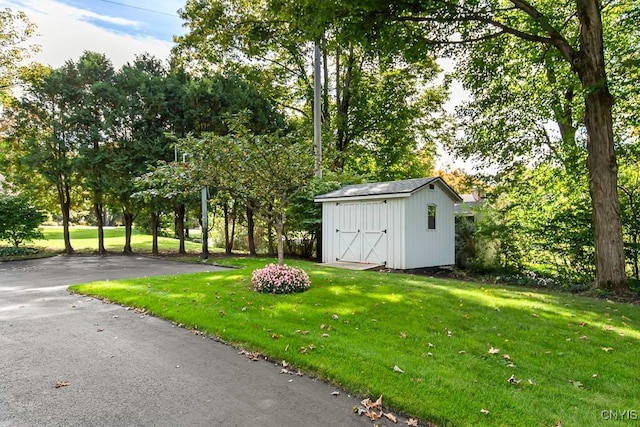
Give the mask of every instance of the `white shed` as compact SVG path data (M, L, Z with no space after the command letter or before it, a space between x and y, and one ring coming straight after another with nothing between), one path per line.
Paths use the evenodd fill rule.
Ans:
M459 195L439 177L429 177L389 182L349 185L335 191L316 197L315 202L322 203L323 263L332 263L337 261L376 264L382 264L391 269L407 269L451 265L455 264L455 230L454 203L463 201Z

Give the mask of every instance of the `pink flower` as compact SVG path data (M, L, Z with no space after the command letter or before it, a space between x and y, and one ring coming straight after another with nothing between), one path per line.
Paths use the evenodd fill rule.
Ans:
M263 268L255 270L252 275L253 289L259 292L268 293L283 293L302 292L310 287L310 279L304 270L284 265L269 264Z

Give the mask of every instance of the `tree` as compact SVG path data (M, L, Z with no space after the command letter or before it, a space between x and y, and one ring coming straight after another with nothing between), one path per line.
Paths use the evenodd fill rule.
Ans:
M48 187L54 189L63 219L63 231L66 255L74 252L71 245L69 232L70 210L72 202L72 188L76 183L76 172L74 166L74 160L76 151L74 133L75 127L69 113L77 100L74 84L74 71L71 62L58 69L52 70L45 67L34 67L27 69L23 77L23 94L19 100L11 104L8 113L10 126L6 142L13 152L13 159L19 166L21 174L31 174L36 173L42 176Z
M205 133L214 133L218 135L226 135L230 132L226 121L230 116L246 110L251 112L250 119L245 125L254 132L261 133L273 131L285 127L284 117L282 113L276 109L271 100L254 84L243 79L232 71L222 73L214 73L205 77L189 77L184 85L182 106L184 125L182 134L175 134L174 137L184 137L187 133L197 137ZM228 254L232 252L236 220L241 209L245 210L248 228L248 236L250 253L255 254L255 240L253 222L253 212L250 206L244 206L235 198L223 191L215 192L213 200L222 205L225 223L225 249ZM178 142L175 147L189 158L193 155L188 148L184 147Z
M520 268L524 265L531 269L538 269L542 266L567 283L588 283L594 272L594 250L590 206L587 190L588 185L586 174L576 175L560 166L547 162L534 167L518 166L499 175L497 185L489 192L487 213L483 207L478 223L478 234L481 239L489 239L491 243L480 245L485 248L495 246L503 266Z
M542 44L558 52L559 56L568 63L580 82L584 102L587 155L586 163L589 174L589 186L593 209L596 272L595 287L622 293L627 289L619 203L617 193L617 165L614 147L612 110L613 100L610 92L605 63L601 6L597 0L577 0L569 15L562 15L552 3L535 6L524 0L511 0L508 7L497 1L484 2L474 1L454 4L443 0L435 0L423 2L378 0L364 4L354 1L335 3L305 2L300 14L308 31L314 35L330 27L344 35L383 50L408 51L428 45L447 46L501 37L505 40L515 37L533 44Z
M434 137L445 124L442 108L446 95L444 89L431 83L439 71L435 62L430 56L415 56L410 60L357 46L347 40L339 40L330 31L309 35L298 24L303 2L243 1L239 0L202 2L193 0L188 2L180 13L189 32L177 38L176 56L199 70L221 66L233 70L255 84L276 103L287 110L301 128L309 129L313 102L313 78L310 66L316 41L321 46L323 62L322 77L324 84L322 92L322 120L326 168L336 171L354 171L368 175L372 180L424 176L432 166Z
M136 191L134 179L146 173L149 164L153 164L160 160L168 161L174 156L165 133L168 129L168 105L166 95L167 71L160 61L148 55L140 55L131 63L126 64L115 74L115 86L118 92L109 106L107 135L113 145L110 162L107 167L112 178L110 182L110 195L112 202L121 207L125 224L125 238L124 253L132 253L131 240L133 222L139 210L139 200L131 197Z
M226 191L235 198L243 201L259 217L268 223L273 223L277 234L278 263L283 265L284 255L283 239L287 208L293 199L313 176L313 162L309 142L295 133L285 133L278 131L265 134L255 134L245 126L246 119L237 118L230 121L230 134L225 136L205 134L199 139L189 138L184 141L190 152L198 154L193 163L202 184L221 191Z
M188 163L178 162L165 162L161 161L155 166L150 167L150 171L135 179L135 185L138 190L133 196L141 199L146 203L152 214L152 232L153 238L152 251L153 255L158 255L158 228L160 216L164 211L178 209L197 199L200 189L192 176ZM179 253L186 253L184 245L184 232L179 236L180 242ZM184 230L184 223L180 222L177 226L178 230ZM184 214L178 217L179 221L184 221Z
M0 239L9 241L17 249L22 242L45 237L38 228L46 219L44 213L37 208L28 198L22 195L12 195L0 194Z
M6 8L0 11L0 100L4 102L10 97L10 90L14 85L19 73L19 69L24 60L39 49L37 46L25 46L24 43L35 33L36 29L35 25L30 22L26 14L21 11L14 12L10 8Z
M77 76L76 89L79 93L77 103L71 106L70 114L74 123L78 148L78 156L76 163L83 187L89 191L92 204L97 223L98 237L98 253L102 254L106 253L104 242L104 228L103 214L105 199L112 179L107 172L111 169L107 167L112 151L109 146L111 142L106 138L109 117L108 112L108 106L116 92L114 85L114 76L115 72L109 60L104 55L93 52L85 52L74 65Z

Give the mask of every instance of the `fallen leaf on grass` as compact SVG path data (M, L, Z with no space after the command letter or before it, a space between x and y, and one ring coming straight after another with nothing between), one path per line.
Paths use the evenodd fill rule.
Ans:
M488 351L489 354L496 354L500 352L500 350L495 348L491 346L489 350Z
M418 427L418 421L415 419L411 418L407 420L407 426L410 427Z
M531 316L538 318L541 317L539 315L535 313L531 313Z
M514 374L512 374L507 381L511 384L514 385L518 385L520 382L521 381L517 379Z
M360 416L367 413L367 412L364 408L356 406L353 407L353 412Z
M365 399L360 402L367 410L371 410L376 409L381 410L382 406L382 395L380 395L380 397L374 402L373 402L368 398Z
M251 352L244 350L243 350L238 354L245 355L249 360L254 361L258 361L261 355L259 352Z
M65 381L58 381L54 384L54 388L58 388L65 387L70 385L70 383Z
M535 381L530 378L529 377L528 382L530 385L536 385Z
M274 333L272 335L272 339L279 339L279 338L278 334Z
M397 423L397 418L391 413L384 413L384 416L395 424Z
M382 410L378 413L377 413L373 411L368 411L366 414L366 415L371 421L375 421L381 418L383 414Z
M607 353L615 349L608 347L603 347L601 348L604 352L608 352Z
M405 372L401 369L401 368L396 365L394 365L393 370L394 372L403 373Z
M374 406L373 407L381 410L382 408L382 396L381 394L374 404Z
M588 338L588 336L585 335L578 337L583 340L587 340Z
M511 360L511 358L509 354L504 354L502 355L503 359L507 360Z
M332 317L333 320L338 320L339 318L340 317L336 314L333 314Z
M489 411L483 408L483 409L480 410L481 413L485 415L488 415L489 413Z
M407 337L407 333L405 332L401 332L400 334L401 338L406 339Z

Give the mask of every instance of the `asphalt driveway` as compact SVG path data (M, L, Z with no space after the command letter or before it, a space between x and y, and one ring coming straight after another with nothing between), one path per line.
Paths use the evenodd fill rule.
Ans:
M210 339L195 335L168 322L94 299L67 293L67 285L87 281L204 271L216 272L217 267L158 260L142 257L107 256L103 257L60 257L37 260L0 263L0 426L343 426L373 425L366 418L357 416L351 411L359 401L342 391L335 395L336 387L305 377L283 375L275 364L263 361L252 362L232 348Z

